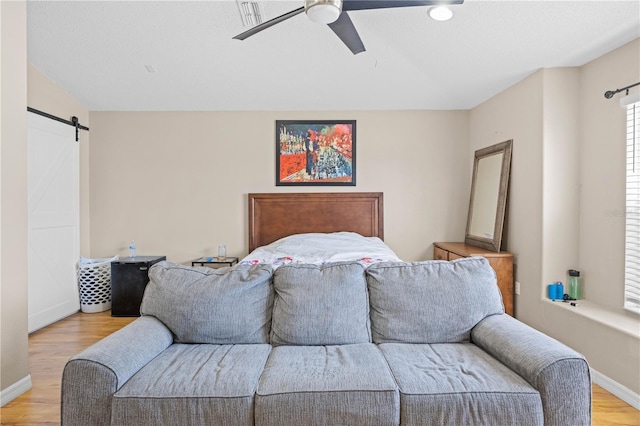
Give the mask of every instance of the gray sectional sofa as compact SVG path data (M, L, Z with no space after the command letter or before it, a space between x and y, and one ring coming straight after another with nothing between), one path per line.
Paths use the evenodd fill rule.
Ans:
M267 264L220 269L195 268L164 262L153 266L141 308L142 317L67 361L62 378L62 425L396 425L589 425L591 416L591 384L588 364L583 356L555 340L504 314L495 274L484 258L466 258L451 262L379 263L366 268L356 262L315 265L284 265L274 271Z

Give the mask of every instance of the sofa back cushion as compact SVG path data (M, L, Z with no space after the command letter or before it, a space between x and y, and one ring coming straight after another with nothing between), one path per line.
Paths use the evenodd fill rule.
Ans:
M164 323L175 335L174 341L178 343L243 344L268 343L273 301L273 290L271 284L272 269L268 265L238 266L231 268L214 269L205 267L189 267L169 262L160 262L152 266L149 272L150 281L146 288L141 306L141 314L154 316Z
M274 273L273 281L275 294L271 332L271 345L333 345L371 342L367 286L363 266L356 262L339 262L322 265L300 264L292 264L279 267Z
M466 341L470 340L470 331L479 321L489 315L503 313L504 308L495 273L485 258L474 257L459 259L452 262L442 261L432 261L409 263L380 263L370 266L366 271L371 307L371 320L372 338L375 343L445 343Z

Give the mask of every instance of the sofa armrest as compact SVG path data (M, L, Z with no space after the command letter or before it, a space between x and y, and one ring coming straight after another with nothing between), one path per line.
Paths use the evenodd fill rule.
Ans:
M63 369L61 392L61 423L66 426L77 425L109 425L111 421L111 404L113 394L141 368L172 344L173 338L171 331L162 323L153 316L142 316L130 324L91 346L68 361Z
M471 330L471 341L520 375L539 391L542 401L545 425L591 425L591 381L588 363L582 355L558 341L507 315L503 314L486 317Z

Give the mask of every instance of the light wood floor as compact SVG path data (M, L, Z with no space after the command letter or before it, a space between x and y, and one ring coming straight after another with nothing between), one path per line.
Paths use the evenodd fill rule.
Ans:
M112 318L109 311L93 314L78 313L30 335L29 344L30 370L33 388L0 409L1 425L53 425L60 424L60 381L63 368L68 358L134 320L136 318ZM597 385L593 385L593 425L602 426L618 425L633 426L640 426L640 412L604 390Z

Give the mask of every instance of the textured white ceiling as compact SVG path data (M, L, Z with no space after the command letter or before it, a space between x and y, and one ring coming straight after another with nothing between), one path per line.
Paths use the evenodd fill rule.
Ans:
M185 1L28 1L28 60L90 110L368 110L391 109L470 109L542 67L579 66L640 36L640 1L494 1L468 0L454 7L454 19L439 23L428 18L426 7L349 12L368 51L354 56L327 26L310 22L303 13L241 42L231 38L244 30L235 0L199 2ZM301 6L303 1L263 1L266 20ZM149 64L158 72L148 73ZM621 86L636 82L614 82Z

